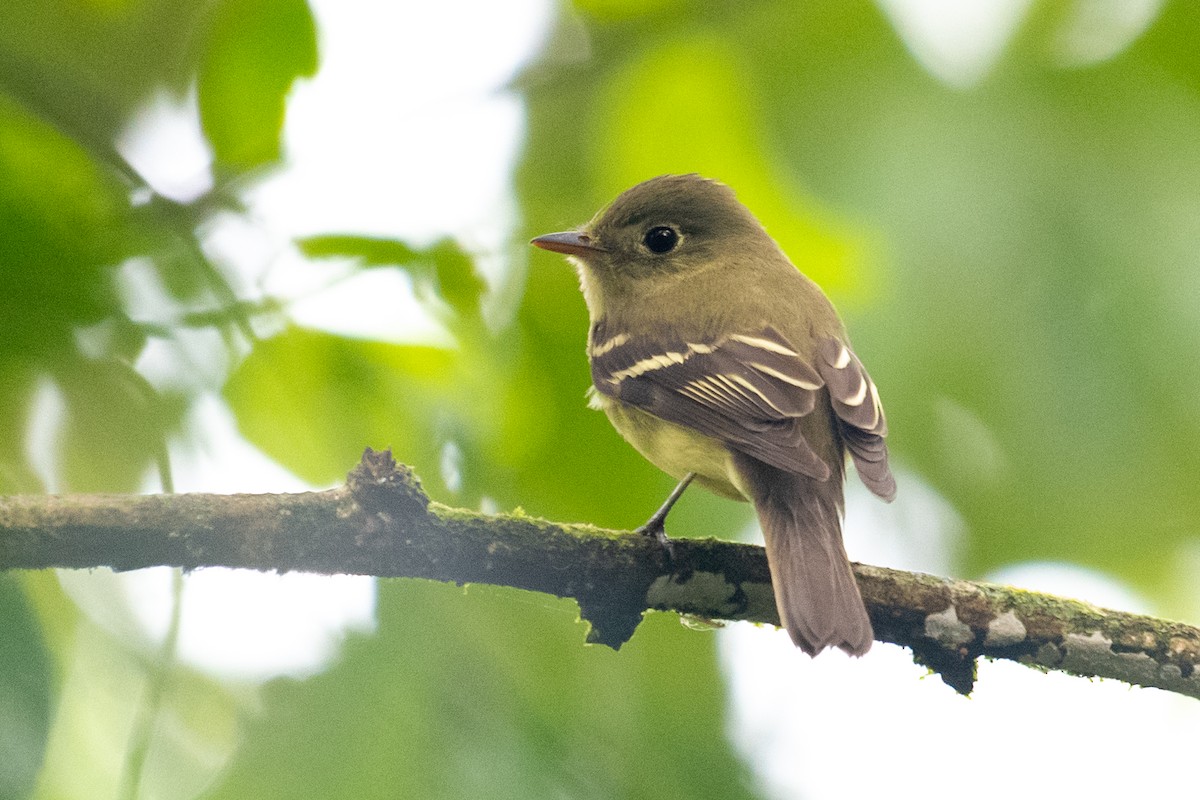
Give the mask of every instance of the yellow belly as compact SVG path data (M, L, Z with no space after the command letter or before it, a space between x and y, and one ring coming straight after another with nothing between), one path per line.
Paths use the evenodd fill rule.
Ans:
M740 479L733 467L731 454L724 444L717 440L700 434L692 429L662 420L638 409L596 393L594 397L597 405L603 410L619 433L650 462L677 480L689 473L695 473L697 483L719 495L738 500L748 500L748 493L740 488Z

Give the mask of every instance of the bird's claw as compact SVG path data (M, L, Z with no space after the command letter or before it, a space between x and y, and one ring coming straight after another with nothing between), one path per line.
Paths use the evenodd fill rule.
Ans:
M654 538L666 553L669 559L674 559L674 542L666 535L664 523L660 520L653 519L636 529L635 532L641 535Z

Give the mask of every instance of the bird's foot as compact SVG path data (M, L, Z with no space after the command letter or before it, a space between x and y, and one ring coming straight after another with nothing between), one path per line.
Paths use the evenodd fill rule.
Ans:
M635 533L654 538L666 553L669 559L674 559L674 543L667 535L665 531L665 515L661 519L657 513L643 525L635 529Z
M669 560L673 560L675 555L673 542L667 536L665 530L665 521L671 509L695 477L694 473L688 473L674 489L663 504L650 518L646 523L636 529L636 533L654 537L659 544L666 553Z

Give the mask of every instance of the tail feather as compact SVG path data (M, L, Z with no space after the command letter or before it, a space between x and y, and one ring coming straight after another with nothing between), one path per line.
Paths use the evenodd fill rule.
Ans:
M795 644L811 656L835 645L851 655L861 656L869 650L873 640L873 631L843 544L841 531L842 487L837 475L825 482L771 468L758 462L750 467L747 477L764 535L776 601L781 621Z

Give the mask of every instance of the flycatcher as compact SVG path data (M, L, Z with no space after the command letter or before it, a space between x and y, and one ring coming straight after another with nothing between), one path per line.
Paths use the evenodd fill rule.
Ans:
M842 542L843 483L847 450L866 486L888 502L897 491L888 464L885 417L877 390L853 350L835 309L817 285L797 270L755 217L724 184L694 175L665 175L633 186L579 230L536 237L531 244L567 255L577 269L591 321L587 347L594 389L591 397L625 439L645 457L681 483L641 530L665 541L664 520L674 502L692 480L722 496L753 502L763 531L778 612L794 643L811 656L832 645L859 656L871 647L873 631Z

